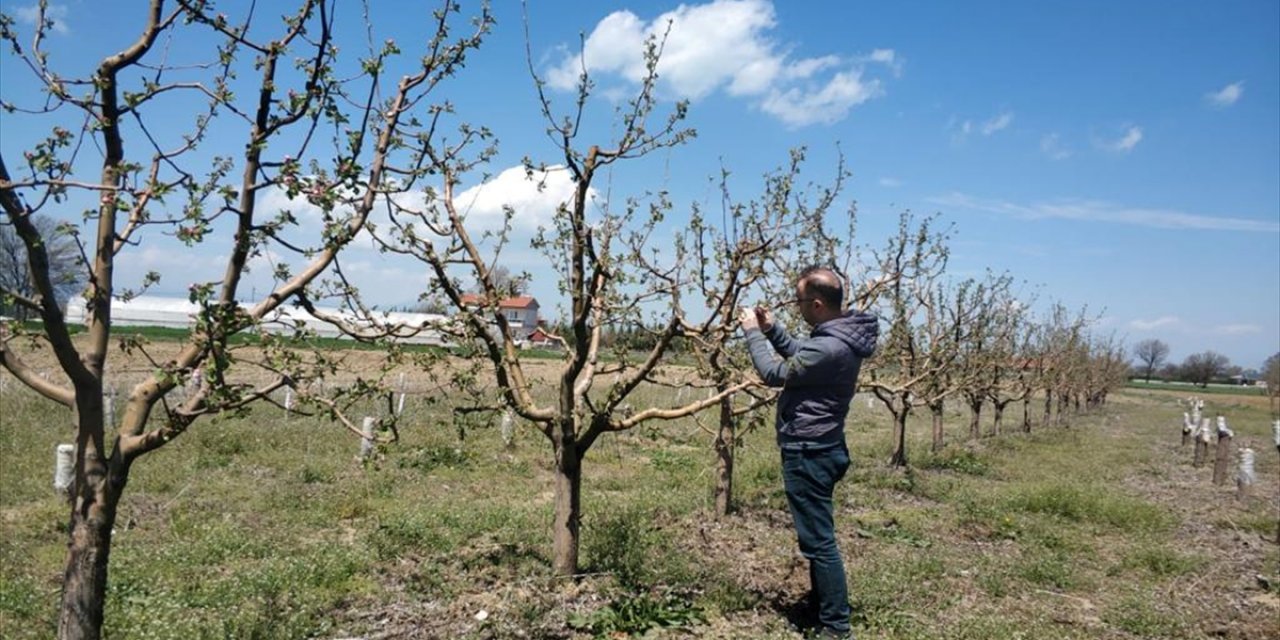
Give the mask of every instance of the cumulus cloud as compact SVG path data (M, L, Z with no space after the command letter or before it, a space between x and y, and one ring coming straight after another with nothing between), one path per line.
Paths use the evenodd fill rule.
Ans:
M1102 201L1071 199L1042 203L1022 204L999 200L980 199L961 193L951 193L944 196L929 198L930 202L941 206L999 214L1022 219L1058 219L1125 224L1154 228L1280 233L1280 224L1272 220L1240 218L1204 215L1165 209L1150 209L1118 205Z
M1135 319L1130 321L1129 326L1135 329L1143 331L1148 331L1153 329L1180 324L1180 319L1175 316L1163 316L1152 320Z
M62 35L68 35L70 31L66 21L68 13L68 6L60 4L49 4L46 9L44 19L52 23L51 30L55 33ZM38 5L19 7L13 12L16 20L24 24L35 25L40 16L40 10Z
M562 166L549 167L544 171L535 171L530 174L521 166L516 166L504 170L489 181L465 190L455 196L455 203L467 214L470 221L480 222L484 226L500 223L504 214L504 207L510 207L514 214L512 220L514 226L530 230L550 223L558 208L572 199L575 185L567 169ZM593 190L590 197L596 197Z
M848 57L832 54L810 57L793 57L791 47L781 46L768 36L777 23L772 3L767 0L716 0L701 5L682 5L647 22L628 10L615 11L600 21L588 36L582 54L568 55L546 73L551 87L567 90L575 86L584 67L596 81L614 75L634 84L642 80L647 72L643 54L645 40L655 37L663 46L657 70L662 87L683 98L700 99L718 91L744 99L792 127L840 121L856 106L885 93L880 80L868 76L870 67L883 67L899 75L904 61L893 49L875 49L868 55Z
M831 124L844 118L852 107L882 94L878 81L864 82L859 71L852 70L837 74L824 86L818 89L794 87L781 91L777 89L771 90L760 106L763 111L772 115L793 128L818 123Z
M1238 81L1227 85L1220 90L1207 93L1205 96L1206 101L1213 106L1223 108L1234 105L1243 95L1244 86L1244 81Z
M1141 127L1131 125L1127 127L1123 134L1119 138L1107 139L1100 138L1095 141L1099 147L1106 150L1118 153L1128 153L1132 151L1143 138L1143 131Z
M502 171L487 181L455 192L454 204L465 217L468 229L474 233L498 230L504 224L505 206L513 210L512 225L514 229L531 231L550 222L559 206L571 199L575 186L568 171L563 166L551 166L544 170L526 171L523 166L513 166ZM298 234L315 238L315 232L323 217L322 209L301 196L290 200L283 189L273 188L264 191L259 202L259 209L274 214L279 211L290 211L300 223ZM411 211L425 211L436 204L427 202L424 192L417 191L381 196L391 198L397 205ZM333 214L339 217L351 214L351 207L341 204ZM368 234L362 230L355 244L370 247L370 242L360 243ZM589 194L594 200L596 193L593 189Z
M1061 160L1072 156L1072 151L1063 144L1058 133L1051 133L1042 137L1040 143L1041 152L1051 159L1056 160Z

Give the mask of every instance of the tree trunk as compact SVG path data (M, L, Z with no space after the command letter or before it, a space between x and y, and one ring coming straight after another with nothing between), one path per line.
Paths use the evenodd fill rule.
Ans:
M719 429L715 443L715 449L717 456L717 463L715 493L715 517L718 519L728 515L732 511L733 488L734 449L736 440L735 422L732 413L732 403L726 398L720 402L720 418Z
M553 540L553 570L556 575L569 576L577 574L579 569L581 470L581 455L578 450L571 418L558 428L558 438L555 442L555 460Z
M1053 395L1051 389L1046 389L1045 392L1044 409L1041 427L1048 427L1051 423L1052 403Z
M993 402L993 419L991 436L999 436L1001 433L1003 415L1007 403Z
M894 412L894 449L891 458L890 465L893 467L905 467L908 463L905 442L906 423L909 412L909 408L904 407L900 412Z
M1031 433L1032 427L1030 416L1030 408L1031 402L1030 395L1023 400L1023 415L1022 428L1025 433Z
M944 445L944 428L943 405L939 404L930 408L932 423L932 451L936 452L941 450Z
M88 428L81 426L78 437L75 480L69 523L68 553L65 567L58 630L59 640L95 640L101 637L111 543L118 503L127 482L129 465L120 458L118 443L111 459L104 458L101 400L77 411Z
M971 439L979 439L981 435L980 428L980 421L982 402L980 401L975 402L971 401L969 404L971 411L971 415L969 429Z
M1220 485L1226 483L1229 466L1232 455L1232 437L1220 431L1217 443L1216 456L1213 477L1213 484Z
M1193 467L1198 468L1202 466L1207 455L1208 442L1197 435L1195 442L1193 461Z

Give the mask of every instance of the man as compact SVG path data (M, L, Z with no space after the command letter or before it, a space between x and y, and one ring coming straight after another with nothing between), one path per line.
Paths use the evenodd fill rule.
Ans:
M850 631L850 611L844 567L835 536L832 498L835 485L844 475L850 463L843 427L854 394L862 359L873 354L878 333L878 319L870 314L843 310L843 287L840 279L832 270L813 266L800 275L795 290L799 314L812 329L808 340L794 339L775 323L768 309L742 309L740 319L755 368L767 386L781 387L775 425L781 454L784 485L802 554L809 560L812 595L818 610L819 637L846 638Z

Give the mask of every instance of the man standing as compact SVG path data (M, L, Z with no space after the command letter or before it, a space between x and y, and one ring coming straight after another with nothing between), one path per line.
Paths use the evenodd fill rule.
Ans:
M811 587L820 625L819 637L846 638L850 631L850 609L844 567L834 532L833 487L844 475L850 463L843 426L855 391L862 359L872 355L878 334L878 319L871 314L843 310L843 287L840 279L831 269L812 267L803 271L796 284L794 301L801 316L812 329L807 340L791 338L766 309L742 309L740 319L755 368L766 385L783 388L778 400L775 428L781 453L783 480L802 555L809 560Z

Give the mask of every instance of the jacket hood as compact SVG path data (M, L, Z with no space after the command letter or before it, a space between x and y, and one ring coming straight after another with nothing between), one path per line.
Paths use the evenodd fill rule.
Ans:
M846 343L857 356L865 358L870 356L874 353L879 331L878 318L873 314L855 311L849 311L844 315L825 322L814 328L811 337L826 336L832 336Z

